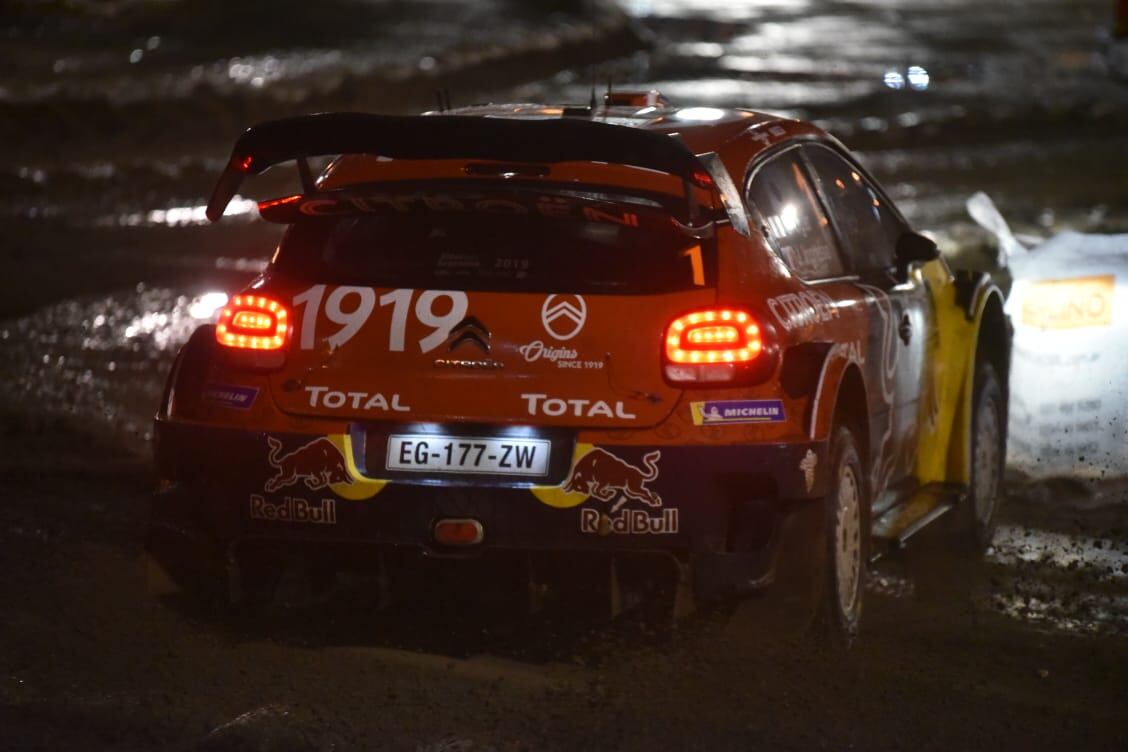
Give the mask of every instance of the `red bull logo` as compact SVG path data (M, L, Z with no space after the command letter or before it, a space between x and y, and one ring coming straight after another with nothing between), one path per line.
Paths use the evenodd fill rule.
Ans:
M651 508L663 507L662 498L647 485L658 478L661 450L655 450L643 456L642 467L638 467L598 447L586 453L577 461L567 482L562 489L565 493L581 493L603 502L614 502L608 512L588 506L580 510L580 529L582 533L604 535L647 535L676 534L679 528L678 509L663 509L657 514L645 509L620 509L631 500L640 502Z
M328 438L322 437L314 440L286 454L281 454L282 442L272 437L266 437L270 449L268 460L276 475L266 481L264 488L269 493L273 493L283 488L302 482L311 490L318 490L336 484L350 485L353 481L347 470L345 460L340 450Z
M677 534L679 527L679 509L664 509L659 516L653 516L645 510L632 509L624 510L616 515L609 515L592 508L581 509L580 526L581 532L591 534L608 535L613 533L623 535L646 535Z
M263 496L256 494L250 494L249 516L253 519L299 523L336 525L336 501L332 499L323 499L319 502L312 503L304 499L286 496L280 503L272 503L265 500Z
M596 448L583 456L576 464L569 479L564 487L564 491L586 493L600 501L611 502L622 493L622 497L612 510L616 511L628 499L638 500L652 507L659 507L663 505L660 496L646 487L647 483L656 479L659 473L657 463L661 456L660 450L651 451L642 458L645 469L639 468L600 448Z

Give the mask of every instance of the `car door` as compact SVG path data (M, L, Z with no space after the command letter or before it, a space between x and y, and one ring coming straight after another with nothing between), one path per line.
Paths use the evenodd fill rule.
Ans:
M876 498L884 491L909 486L920 436L920 424L924 386L926 341L931 313L927 288L919 275L898 270L895 249L898 238L910 229L874 183L858 168L836 150L824 144L803 145L802 155L818 186L851 271L858 276L858 285L865 293L871 318L869 357L866 366L869 385L880 384L879 394L870 396L883 401L889 417L877 435L871 436L875 465L872 479Z

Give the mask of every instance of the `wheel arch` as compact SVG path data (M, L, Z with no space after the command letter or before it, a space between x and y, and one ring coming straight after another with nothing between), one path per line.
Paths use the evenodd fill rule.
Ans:
M995 369L1004 398L1004 437L1009 400L1009 377L1011 361L1013 329L1005 312L1003 296L999 288L989 282L979 282L967 304L967 313L974 342L968 349L971 355L966 360L959 397L960 401L949 447L947 475L952 482L970 483L970 439L972 427L972 410L975 394L975 372L981 360L986 359Z
M871 466L869 412L864 380L860 369L856 363L850 363L842 374L833 409L831 425L845 424L854 432L864 472L868 473Z
M158 419L167 418L179 413L192 412L198 404L206 379L208 370L215 355L216 345L214 325L207 324L197 328L178 352L166 381L157 415Z
M870 467L870 441L869 410L864 378L858 364L840 355L833 347L828 353L824 362L812 408L810 435L812 439L830 439L833 426L843 421L851 427L859 444L859 451L864 469ZM827 394L833 394L833 400L826 399Z

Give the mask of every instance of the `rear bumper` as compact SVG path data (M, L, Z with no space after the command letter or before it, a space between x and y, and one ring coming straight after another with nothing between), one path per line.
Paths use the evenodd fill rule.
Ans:
M592 493L566 493L567 483L555 488L514 488L439 482L385 482L360 476L347 437L279 435L161 421L156 422L156 457L163 482L154 500L152 521L162 548L178 537L202 551L221 552L248 541L274 541L293 544L415 547L433 555L466 555L483 550L665 552L694 563L702 575L723 587L751 588L770 582L779 549L790 530L809 530L816 541L821 517L826 445L819 443L725 446L578 445L571 480ZM483 524L485 540L473 549L445 549L434 542L434 523L443 518L471 518Z

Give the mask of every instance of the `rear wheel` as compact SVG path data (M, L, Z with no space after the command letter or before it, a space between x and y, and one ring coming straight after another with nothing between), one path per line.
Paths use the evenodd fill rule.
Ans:
M855 438L848 426L838 426L832 435L829 486L826 498L826 551L820 611L817 623L819 630L828 641L842 647L850 646L859 634L869 553L870 523L870 501Z
M1005 408L1004 395L995 369L988 361L981 361L977 364L973 397L970 452L971 468L969 495L960 510L960 537L965 545L977 554L985 552L993 539L1001 496L1005 457Z

